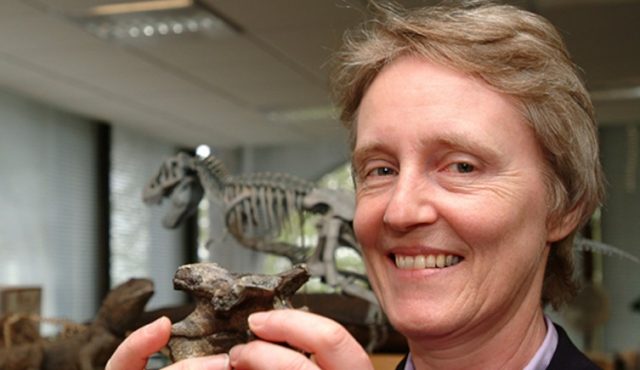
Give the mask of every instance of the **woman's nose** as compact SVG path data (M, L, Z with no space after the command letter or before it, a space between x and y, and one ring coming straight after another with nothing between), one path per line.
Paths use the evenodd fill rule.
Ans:
M438 219L438 214L434 202L434 186L430 183L430 179L425 176L404 175L399 174L394 187L390 195L383 217L383 223L392 229L399 231L408 231L421 225L426 225L434 223Z

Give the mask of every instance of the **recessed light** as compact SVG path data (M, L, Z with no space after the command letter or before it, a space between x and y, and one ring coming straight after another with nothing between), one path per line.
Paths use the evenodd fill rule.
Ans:
M193 5L193 0L154 0L150 1L142 1L95 6L89 9L86 15L91 16L102 16L124 14L128 14L140 12L144 12L164 10L176 9L189 7Z

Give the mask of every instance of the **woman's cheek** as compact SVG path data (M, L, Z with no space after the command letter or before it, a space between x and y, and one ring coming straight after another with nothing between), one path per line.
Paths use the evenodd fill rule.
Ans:
M382 220L383 214L374 207L375 202L372 202L370 198L364 197L358 197L356 204L356 210L354 216L354 230L357 239L363 249L365 250L373 245L377 231L382 225Z

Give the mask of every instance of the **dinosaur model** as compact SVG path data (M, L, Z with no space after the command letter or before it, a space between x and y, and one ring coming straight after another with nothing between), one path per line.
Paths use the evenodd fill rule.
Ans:
M352 226L355 203L353 196L343 191L317 188L314 184L287 174L273 173L256 173L239 176L230 175L222 162L214 156L202 158L180 153L164 161L157 173L143 190L143 201L148 204L159 204L165 197L169 197L172 205L163 219L163 225L168 228L174 228L197 210L197 205L205 194L213 200L225 204L224 217L227 230L241 245L260 252L275 254L288 258L293 266L305 262L312 276L320 277L323 282L346 293L377 305L376 298L369 288L366 274L339 270L336 265L335 256L336 250L341 247L349 248L361 254L359 245L356 241ZM291 216L296 215L301 221L309 214L320 216L316 225L318 232L318 243L309 256L309 248L279 240L283 228L290 223Z
M188 358L228 352L234 345L254 339L248 328L247 318L251 313L278 308L292 307L289 298L308 280L309 275L304 265L295 266L290 270L277 275L236 274L230 272L214 263L198 263L180 266L174 277L174 287L190 294L196 300L196 309L182 321L173 324L169 347L173 362Z
M75 333L51 339L42 339L38 341L0 349L0 369L7 370L17 369L40 370L92 370L103 368L113 352L125 337L128 331L135 329L134 324L139 316L143 313L145 305L154 293L153 284L149 279L132 279L112 289L104 299L93 321Z

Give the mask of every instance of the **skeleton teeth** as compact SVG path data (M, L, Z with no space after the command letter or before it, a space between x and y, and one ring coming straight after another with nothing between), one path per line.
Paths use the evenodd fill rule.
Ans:
M403 255L395 255L395 263L398 268L403 270L416 269L444 268L458 264L461 260L459 256L440 254L435 255L432 254L428 255L421 255L411 256Z

